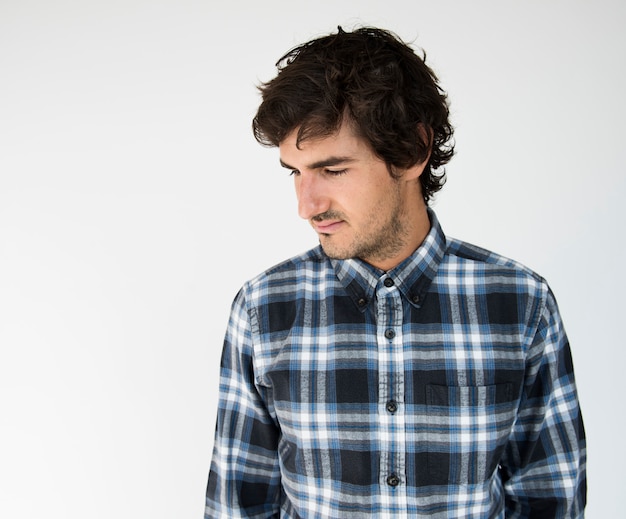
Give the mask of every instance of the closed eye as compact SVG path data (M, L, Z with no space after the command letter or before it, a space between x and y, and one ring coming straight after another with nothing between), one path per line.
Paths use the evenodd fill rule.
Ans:
M349 168L346 168L345 165L355 162L355 159L348 156L333 156L311 163L306 167L310 170L316 170L322 174L331 177L337 177L346 174ZM282 167L287 169L290 171L289 176L300 176L300 171L287 163L280 159L280 163ZM343 168L335 169L341 166L345 166Z
M327 169L328 168L324 169L324 174L331 176L340 176L346 174L348 170L346 169L335 170L333 169Z
M301 173L297 169L287 164L281 160L280 161L280 166L288 170L290 176L297 176Z

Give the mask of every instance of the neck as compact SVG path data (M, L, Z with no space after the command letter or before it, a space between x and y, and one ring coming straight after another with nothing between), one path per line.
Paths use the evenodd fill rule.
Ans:
M412 255L423 242L430 230L430 220L428 216L426 204L421 199L421 203L408 206L414 208L399 215L398 222L399 227L398 232L402 238L397 249L390 255L378 258L361 258L373 266L384 271L388 271L394 268L407 258Z

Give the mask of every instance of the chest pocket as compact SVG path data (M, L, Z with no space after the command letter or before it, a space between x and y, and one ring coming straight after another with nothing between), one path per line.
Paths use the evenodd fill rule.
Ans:
M512 427L515 416L516 403L513 399L513 383L502 383L488 386L446 386L430 384L426 387L428 422L428 478L431 484L458 484L462 485L482 483L492 475L498 465Z

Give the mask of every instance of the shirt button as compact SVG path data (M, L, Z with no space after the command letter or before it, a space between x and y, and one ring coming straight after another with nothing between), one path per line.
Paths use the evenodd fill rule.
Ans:
M367 304L367 300L364 298L360 298L357 303L359 307L363 307L364 306Z
M386 403L386 408L389 413L394 414L398 409L398 405L396 401L392 400L391 400Z
M384 281L384 285L387 287L391 287L395 284L394 283L393 279L389 278L386 278Z
M418 295L414 295L411 297L411 301L415 304L418 304L420 301L420 297Z
M396 335L394 330L391 329L387 329L384 333L385 337L388 339L393 339L395 336Z
M399 485L400 481L399 477L395 474L392 474L388 476L386 480L388 485L392 487L395 487Z

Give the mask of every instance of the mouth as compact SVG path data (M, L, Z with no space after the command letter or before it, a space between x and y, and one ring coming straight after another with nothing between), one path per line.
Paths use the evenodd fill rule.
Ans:
M320 221L312 221L311 223L317 233L322 234L332 234L338 231L340 227L344 224L344 220L324 220Z

